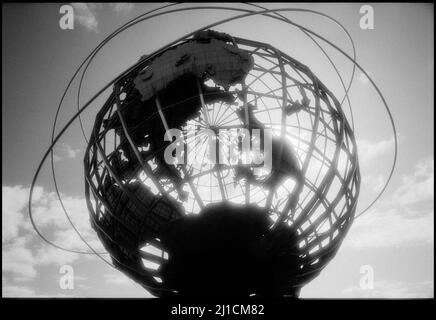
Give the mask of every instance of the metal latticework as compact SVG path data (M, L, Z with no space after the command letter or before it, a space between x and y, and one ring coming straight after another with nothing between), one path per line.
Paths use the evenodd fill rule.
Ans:
M286 284L293 292L315 277L336 253L354 217L360 185L360 176L354 135L338 100L312 72L308 67L268 44L239 38L216 38L211 42L201 34L165 49L158 57L143 58L140 69L134 69L115 83L113 91L97 115L85 157L86 194L93 225L116 266L157 296L165 296L179 293L162 272L162 266L170 262L172 258L162 241L169 224L190 215L200 215L210 204L225 203L262 208L269 219L269 232L281 232L283 226L291 228L297 234L298 267ZM273 157L271 174L253 175L252 167L238 163L218 164L207 161L207 155L210 151L210 137L203 134L191 136L192 128L213 130L268 129L272 132L272 149ZM195 161L170 165L164 161L164 151L170 142L163 140L167 128L179 128L184 136L184 145L195 154ZM209 64L205 61L200 64L197 59L203 45L210 45L214 41L230 53ZM225 144L230 141L224 134L213 138ZM233 73L233 77L217 77L222 70ZM137 83L155 78L155 82L142 87ZM165 72L178 74L170 80ZM233 65L243 65L242 69L235 70Z

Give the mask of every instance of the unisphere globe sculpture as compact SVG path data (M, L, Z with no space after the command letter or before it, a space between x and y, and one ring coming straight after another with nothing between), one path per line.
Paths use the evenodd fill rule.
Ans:
M235 37L210 30L203 30L151 56L143 56L138 65L114 84L113 91L97 115L85 156L86 195L92 225L117 268L139 283L156 296L230 295L241 296L298 296L301 287L316 276L336 253L353 220L359 192L360 178L356 144L353 132L337 99L311 71L308 67L268 44ZM259 165L238 159L232 162L207 161L211 152L227 154L225 146L234 145L241 146L243 140L263 146L262 157L271 156L270 171L257 170ZM166 158L169 146L174 148L169 154L182 150L177 161L169 163ZM168 129L174 129L184 137L177 142L167 135ZM257 137L247 137L242 128L260 133ZM271 148L265 148L267 132L271 133ZM234 140L228 132L241 133ZM215 135L204 135L206 129Z

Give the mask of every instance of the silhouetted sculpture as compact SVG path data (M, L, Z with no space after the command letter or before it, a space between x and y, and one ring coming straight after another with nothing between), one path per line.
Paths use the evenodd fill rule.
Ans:
M183 296L298 297L301 287L314 278L335 255L353 219L359 192L360 178L355 139L339 102L308 67L269 45L210 30L205 30L145 57L116 80L113 91L97 115L85 156L86 197L92 225L117 268L155 295L161 297ZM262 176L254 175L255 164L242 165L201 164L178 163L172 166L165 161L164 152L171 142L163 140L166 130L176 128L186 133L188 124L193 122L204 129L218 130L224 128L274 129L271 148L272 166L270 174ZM183 143L197 145L203 143L200 139ZM292 189L286 184L290 179L296 183Z

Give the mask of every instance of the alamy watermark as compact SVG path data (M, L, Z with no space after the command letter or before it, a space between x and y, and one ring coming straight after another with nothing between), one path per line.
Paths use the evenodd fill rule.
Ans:
M373 30L374 28L374 10L372 6L370 5L364 5L360 7L359 11L362 16L361 17L359 21L359 25L362 30Z
M59 287L63 290L73 290L74 288L74 270L72 266L70 265L62 265L59 270L59 274L61 274L59 281Z
M209 128L201 129L191 127L184 131L177 129L170 129L166 131L164 140L172 142L166 148L164 152L164 158L167 164L173 165L182 164L196 165L201 166L207 164L219 164L231 166L238 165L252 165L254 170L254 174L267 174L271 171L272 155L272 144L273 134L271 129L252 129L251 131L246 128L235 128L214 130Z
M59 21L59 27L63 30L73 30L74 28L74 9L72 5L62 5L59 10L59 13L62 14L62 15Z

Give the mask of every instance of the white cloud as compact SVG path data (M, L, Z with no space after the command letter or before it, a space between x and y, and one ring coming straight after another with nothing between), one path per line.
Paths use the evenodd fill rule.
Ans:
M403 176L402 183L390 197L382 202L378 203L376 208L366 213L355 221L348 235L344 241L344 246L359 247L380 247L403 246L412 246L422 244L434 243L434 189L433 185L434 179L434 160L431 158L427 158L418 162L411 174Z
M432 281L413 282L391 281L382 280L374 282L374 288L369 290L364 290L357 286L353 286L342 291L343 297L352 298L387 298L391 299L400 298L404 299L423 298L434 298L434 282Z
M153 298L155 297L140 285L140 284L129 278L126 275L119 271L112 269L110 272L103 275L104 283L101 284L101 286L106 288L103 297L121 297L132 298L136 297L141 298Z
M393 194L393 202L408 208L409 210L413 210L418 206L429 206L433 207L434 193L434 158L427 158L418 163L415 167L415 171L412 175L404 176L402 179L402 186Z
M34 296L34 291L20 285L23 283L35 281L39 275L39 268L43 266L68 264L80 259L81 255L63 251L53 247L39 240L30 223L27 202L30 188L22 186L2 186L2 227L3 231L2 244L2 272L8 281L9 285L3 284L3 294L7 296ZM32 203L36 223L47 237L63 247L88 251L88 249L81 241L67 221L65 217L55 193L46 191L40 187L36 187ZM62 196L64 204L74 223L86 239L90 239L90 243L99 251L102 251L102 246L89 223L89 216L84 198ZM85 257L92 257L90 254Z
M28 192L21 186L15 186L13 187L2 187L2 242L7 241L17 236L19 230L24 224L24 219L23 210L26 206L28 197Z
M79 258L79 254L63 251L58 249L58 248L45 246L35 251L34 259L34 263L39 266L54 264L59 265L69 264L75 261Z
M352 226L349 233L345 239L343 245L356 248L386 247L405 246L412 246L433 243L434 237L434 231L433 224L434 218L433 214L429 214L416 218L409 218L405 216L396 208L383 211L380 210L367 212L361 217L356 220Z
M37 275L37 271L35 267L35 258L32 252L26 245L26 240L23 236L15 239L11 242L7 244L2 244L2 272L9 272L18 277L22 281L23 279L27 280L33 280Z
M35 296L35 290L32 288L26 286L8 285L4 285L3 283L2 290L2 297L31 297Z
M96 32L98 32L98 21L94 12L95 10L95 5L93 4L79 3L72 3L72 5L74 9L74 13L75 23L76 21L81 25L83 26L87 29Z
M121 272L117 272L119 273L111 274L113 273L107 274L105 274L104 277L106 283L116 285L131 285L133 280L130 279Z
M359 160L360 163L366 163L377 158L382 155L386 152L391 150L394 146L394 137L389 139L383 140L376 142L372 142L368 140L363 139L357 141Z
M385 184L386 179L383 174L379 174L375 175L371 174L362 174L362 185L373 194L378 194L381 190Z
M90 3L72 3L74 10L74 14L75 22L84 27L88 30L98 33L99 31L99 23L96 12L97 10L102 8L102 4ZM123 16L129 14L133 9L135 5L134 3L110 3L109 6L116 14L118 16Z
M125 15L131 12L134 7L134 3L111 3L110 5L116 13L118 15Z
M76 250L89 251L89 248L82 241L69 223L65 215L57 196L54 192L45 192L39 199L35 199L32 204L32 210L35 222L39 228L51 235L50 238L56 243L61 246ZM101 251L102 247L96 235L89 222L89 214L85 199L80 197L72 197L61 194L62 201L67 212L71 220L82 235L97 250Z
M65 159L73 159L77 157L80 154L81 150L79 149L74 148L71 146L65 143L60 143L59 145L55 146L55 150L53 158L54 158L54 161L59 161Z

